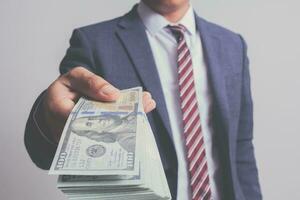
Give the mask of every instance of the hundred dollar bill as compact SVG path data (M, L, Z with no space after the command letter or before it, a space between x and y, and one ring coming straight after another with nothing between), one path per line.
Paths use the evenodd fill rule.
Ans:
M115 199L122 200L134 199L153 200L167 200L171 199L171 196L161 160L152 130L145 113L141 113L138 118L138 124L140 128L137 137L137 148L139 153L140 159L139 175L134 176L122 175L80 176L82 175L60 175L58 181L58 188L67 195L69 200L89 199L115 200Z
M50 169L49 174L72 175L139 175L139 162L136 150L136 140L138 126L137 122L138 114L142 108L142 88L134 88L121 91L120 98L114 102L98 102L83 98L80 99L70 114L63 131L56 153Z

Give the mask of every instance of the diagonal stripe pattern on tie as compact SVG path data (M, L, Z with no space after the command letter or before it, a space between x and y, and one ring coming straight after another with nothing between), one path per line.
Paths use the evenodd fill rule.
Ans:
M192 197L193 200L212 200L211 191L209 181L208 168L207 164L205 148L200 119L200 113L198 108L198 104L196 94L191 55L184 36L186 29L183 25L180 24L175 26L168 26L172 33L176 39L178 44L177 49L178 78L181 106L183 121L183 125L184 135L186 147L186 153L188 164L190 178L190 182Z

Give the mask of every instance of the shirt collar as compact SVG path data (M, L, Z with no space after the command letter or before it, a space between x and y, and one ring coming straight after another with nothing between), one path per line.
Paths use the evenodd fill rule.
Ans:
M189 34L194 35L196 31L195 18L193 9L191 3L188 10L182 19L181 19L176 23L169 22L168 20L161 15L157 13L150 8L142 1L140 1L140 2L137 9L139 15L143 22L143 23L148 31L153 35L155 35L161 30L165 27L169 25L174 25L181 24L185 26Z

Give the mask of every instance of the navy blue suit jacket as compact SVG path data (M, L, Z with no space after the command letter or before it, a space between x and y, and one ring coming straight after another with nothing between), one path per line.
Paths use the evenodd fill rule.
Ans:
M205 59L208 67L208 75L213 94L212 122L216 136L215 140L219 154L222 171L222 189L223 199L250 200L262 200L252 140L253 115L248 62L246 45L241 36L219 26L206 21L196 15L197 28L200 32ZM147 116L149 120L155 136L173 199L176 199L177 183L177 162L176 154L172 140L172 135L166 106L159 77L149 43L145 32L145 28L138 15L135 6L131 11L122 17L77 29L75 29L70 41L70 46L60 66L60 72L65 73L77 66L82 66L101 76L118 88L123 89L137 86L141 86L151 93L157 104L157 108ZM33 114L36 109L40 96L33 107L27 123L25 134L25 144L32 159L38 166L44 169L48 169L55 153L56 146L50 145L41 137L33 120Z

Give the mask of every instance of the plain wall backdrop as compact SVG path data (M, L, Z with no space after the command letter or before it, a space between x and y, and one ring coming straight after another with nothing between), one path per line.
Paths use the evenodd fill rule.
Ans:
M31 107L38 94L50 84L58 75L58 65L65 53L71 33L74 28L116 17L122 15L130 9L137 0L112 0L108 1L94 0L85 1L73 0L53 0L49 1L31 0L0 0L0 7L0 102L0 123L1 127L0 144L0 200L63 200L67 198L56 188L56 177L50 175L34 166L26 152L23 140L25 124ZM296 0L197 0L193 0L193 6L200 16L242 34L248 42L254 104L254 127L256 154L264 199L270 200L293 199L300 199L300 116L300 68L299 64L300 54L300 3Z

